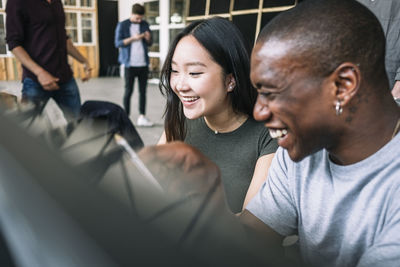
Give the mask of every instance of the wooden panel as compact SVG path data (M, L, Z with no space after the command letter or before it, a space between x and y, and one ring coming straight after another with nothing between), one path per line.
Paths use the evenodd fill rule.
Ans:
M22 76L22 66L21 64L16 58L12 57L2 57L4 58L0 58L0 80L21 80Z
M6 68L6 64L5 62L6 58L0 58L0 80L6 80L7 78Z
M96 46L77 46L78 51L86 58L87 58L89 63L93 70L92 71L92 77L98 77L98 59L96 51ZM81 78L84 76L84 72L83 65L79 62L71 57L69 57L69 62L73 71L75 79L76 78Z
M14 67L14 62L13 58L6 58L6 68L7 76L7 80L15 80L17 75L16 71Z
M13 59L14 64L16 67L16 73L17 71L16 79L18 80L22 80L22 71L23 73L22 65L19 61L14 58Z
M78 71L76 73L78 74L79 78L81 78L85 76L83 64L82 64L78 62L76 62L78 66ZM79 51L83 56L84 57L89 60L87 54L87 47L85 46L79 46L81 47L77 47Z
M92 77L98 77L99 67L99 60L97 56L96 49L96 47L92 46L90 47L88 47L87 56L89 63L92 68Z

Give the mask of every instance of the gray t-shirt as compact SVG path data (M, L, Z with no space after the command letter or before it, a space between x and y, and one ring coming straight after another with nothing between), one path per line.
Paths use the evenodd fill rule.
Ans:
M281 235L299 234L300 251L304 261L312 266L386 266L400 266L400 133L397 136L373 155L355 164L341 166L333 163L330 159L326 150L320 151L296 163L290 159L286 150L279 148L270 167L268 177L260 191L246 207L249 211Z
M134 41L131 43L130 62L130 67L142 67L147 66L145 55L145 52L142 39ZM135 23L131 23L130 28L130 35L133 36L139 34L140 34L140 24Z
M236 213L242 211L243 202L252 178L256 162L260 156L276 152L277 144L275 140L270 137L268 129L262 124L250 118L237 129L228 133L221 133L215 134L206 124L203 118L192 120L186 120L187 124L187 134L185 142L194 146L220 167L222 181L226 195L228 204L231 210Z

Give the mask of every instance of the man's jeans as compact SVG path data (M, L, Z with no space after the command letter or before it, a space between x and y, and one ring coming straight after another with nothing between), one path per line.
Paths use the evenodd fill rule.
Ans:
M23 81L22 95L22 99L25 100L31 101L35 104L39 104L42 102L47 102L48 98L53 98L59 106L68 120L78 117L80 111L81 103L79 91L78 87L74 78L69 81L65 83L59 84L60 89L52 91L48 91L43 89L41 85L29 78L25 78Z

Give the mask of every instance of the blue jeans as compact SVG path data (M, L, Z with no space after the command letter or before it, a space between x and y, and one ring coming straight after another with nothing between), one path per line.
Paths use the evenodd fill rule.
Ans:
M58 90L50 91L44 90L40 84L36 82L29 78L25 78L23 81L22 95L22 99L30 101L35 104L39 104L42 102L47 102L49 98L53 98L63 112L65 116L68 120L75 118L80 114L80 110L81 104L80 95L78 87L74 78L65 83L58 84L60 88Z

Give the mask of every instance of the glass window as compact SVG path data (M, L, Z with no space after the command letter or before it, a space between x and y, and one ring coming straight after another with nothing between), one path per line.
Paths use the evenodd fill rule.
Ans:
M152 46L149 47L149 51L154 52L159 52L159 45L160 47L159 42L160 44L159 39L159 30L152 30L152 34L153 42Z
M235 0L234 3L234 10L241 10L254 9L258 9L259 7L259 0ZM278 2L280 1L275 1Z
M242 33L245 39L248 43L248 47L253 47L256 31L257 18L258 14L247 14L245 15L237 15L232 17L232 21L239 29Z
M229 13L230 4L230 0L211 0L210 3L210 9L209 13L212 14L216 14Z
M156 78L158 79L160 74L160 59L157 57L150 57L149 68L149 79Z
M281 6L285 6L296 5L295 0L278 0L280 1L272 0L264 0L263 5L264 8L277 7Z
M261 25L261 29L273 18L281 12L266 12L268 13L264 13L262 14Z
M0 54L7 54L7 51L5 37L5 27L4 18L4 14L0 14Z
M92 0L81 0L80 2L82 7L92 7Z
M81 16L82 35L82 42L85 43L92 43L92 14L90 13L82 13Z
M170 44L172 43L175 38L182 30L183 29L170 29Z
M0 0L0 8L3 8L3 5L2 0Z
M205 12L206 0L190 0L189 7L189 16L200 16L205 15Z
M65 5L68 6L76 6L76 0L64 0Z
M184 23L186 15L186 7L185 5L186 1L182 0L170 0L170 23L175 24L179 24Z
M66 20L66 26L65 26L67 33L73 42L78 42L78 38L77 19L77 13L65 12Z
M159 24L160 17L159 16L159 1L151 1L153 2L148 2L144 3L145 11L146 12L145 14L147 22L151 25L155 25Z

